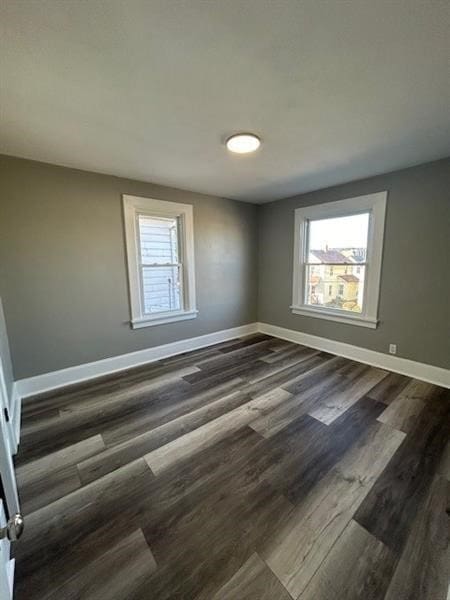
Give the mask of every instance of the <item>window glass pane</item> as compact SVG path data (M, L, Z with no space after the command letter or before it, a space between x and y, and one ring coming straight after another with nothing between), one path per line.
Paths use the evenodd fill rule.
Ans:
M364 262L366 258L369 218L369 213L353 215L329 219L313 220L309 222L308 249L307 261L314 263L327 263Z
M141 253L141 260L143 264L167 264L179 262L178 245L178 218L160 218L143 215L139 215L139 237Z
M360 313L362 313L365 271L365 267L360 265L335 265L332 270L330 265L320 264L306 266L306 304L314 306L320 306L326 308L338 309Z
M176 311L181 310L181 292L180 267L176 266L172 267L148 267L144 266L142 269L142 279L144 311L146 314L159 312Z

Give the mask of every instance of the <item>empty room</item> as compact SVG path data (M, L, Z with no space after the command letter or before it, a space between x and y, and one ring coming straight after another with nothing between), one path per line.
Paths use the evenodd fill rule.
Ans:
M450 600L450 1L437 0L2 0L0 7L0 600Z

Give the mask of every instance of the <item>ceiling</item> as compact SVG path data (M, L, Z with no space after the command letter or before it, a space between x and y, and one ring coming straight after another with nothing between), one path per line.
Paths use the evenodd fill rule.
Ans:
M1 153L164 184L200 192L259 203L427 161L450 155L450 2L414 0L141 0L50 0L31 1L3 0L0 10L1 32ZM238 156L225 151L224 138L236 131L253 131L262 137L263 145L254 155Z

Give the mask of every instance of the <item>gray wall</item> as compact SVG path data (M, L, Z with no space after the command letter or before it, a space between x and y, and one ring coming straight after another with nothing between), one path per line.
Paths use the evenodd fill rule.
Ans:
M450 158L431 163L282 200L262 206L259 210L259 286L258 317L260 321L351 344L386 353L389 343L396 343L398 356L442 367L450 368ZM292 301L292 284L294 208L357 196L387 189L388 194L379 314L380 324L375 330L292 314L289 308Z
M7 321L15 379L22 378L248 323L256 320L257 288L257 209L254 205L181 191L160 186L3 156L0 160L0 291ZM128 326L129 310L121 202L123 193L189 203L194 206L194 222L198 319L134 330Z
M181 191L156 185L0 156L0 292L7 321L15 379L21 378L240 325L257 320L385 352L390 342L398 344L398 356L450 368L450 159L258 206ZM292 286L293 221L295 207L335 200L382 190L389 190L378 328L374 330L291 314L290 309ZM198 319L132 331L128 325L129 310L121 202L123 192L194 204ZM259 299L257 295L258 247L259 251Z

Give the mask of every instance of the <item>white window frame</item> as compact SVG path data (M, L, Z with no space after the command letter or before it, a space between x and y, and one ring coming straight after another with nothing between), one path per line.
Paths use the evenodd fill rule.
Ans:
M192 205L128 195L122 195L123 203L128 274L131 319L130 323L133 329L175 322L195 318L198 313L196 306L195 283L193 209ZM152 217L177 218L179 225L179 243L181 290L181 301L182 309L178 311L170 311L148 314L144 313L142 286L140 252L139 229L138 219L141 214Z
M383 246L387 191L376 193L323 204L299 208L295 210L294 254L293 275L293 298L291 310L296 314L376 329L378 322L378 312ZM335 218L347 216L369 212L369 222L364 295L362 313L354 313L345 310L315 306L306 304L306 288L305 273L306 273L308 224L310 220Z

